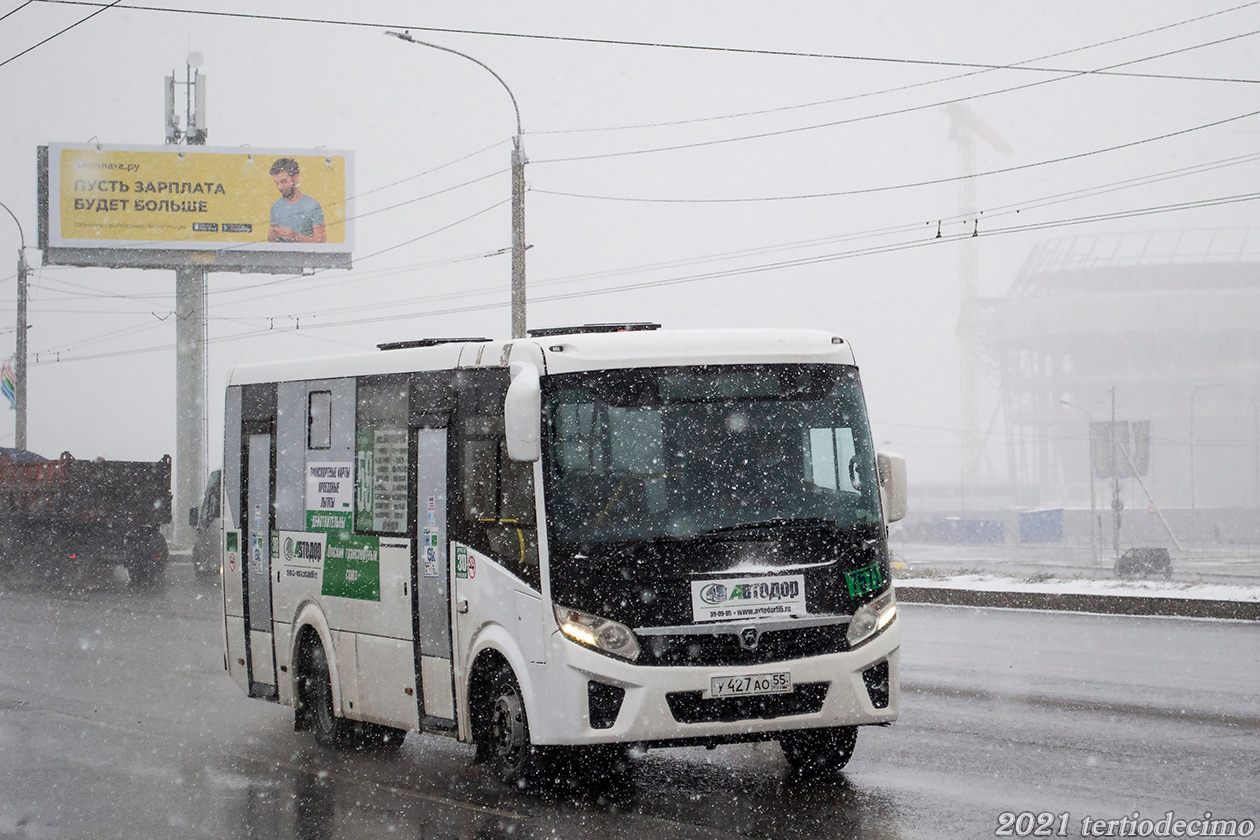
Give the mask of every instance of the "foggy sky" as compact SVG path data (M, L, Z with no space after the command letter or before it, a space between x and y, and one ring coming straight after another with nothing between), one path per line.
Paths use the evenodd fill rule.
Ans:
M965 67L538 40L415 31L414 36L472 54L503 76L520 105L528 155L526 213L531 326L651 319L670 327L797 326L836 330L853 343L863 375L876 438L907 456L912 480L954 480L959 465L958 243L947 240L976 224L958 220L958 182L889 190L898 185L957 178L960 166L943 103L962 97L1012 152L979 142L977 170L1008 169L1150 139L1125 149L979 178L976 250L981 295L1003 295L1032 247L1051 238L1115 231L1250 226L1254 203L1007 233L1004 229L1249 192L1256 161L1036 208L1046 197L1252 153L1260 137L1260 121L1248 118L1162 140L1152 138L1260 110L1260 84ZM357 215L408 202L357 221L356 268L302 279L218 273L209 275L209 469L220 463L223 385L230 367L243 362L368 350L380 342L439 335L508 336L509 255L508 172L513 116L507 95L486 71L458 57L387 38L380 29L128 10L112 8L1 68L0 199L14 209L35 244L35 147L50 142L162 143L164 78L195 49L206 57L209 145L354 149ZM1005 66L1114 39L1114 43L1035 62L1034 66L1089 71L1183 50L1116 68L1117 72L1254 80L1259 32L1260 3L1177 26L1239 3L1112 2L858 4L811 1L782 3L490 4L222 2L214 10L359 20L385 24ZM174 273L48 267L31 275L29 448L46 455L154 459L174 450ZM0 62L90 13L92 7L34 2L0 22ZM17 230L4 214L0 226L0 318L12 324ZM563 197L547 191L642 199L754 199L831 192L870 191L816 199L665 203ZM369 256L500 203L489 212L403 247ZM0 446L13 444L12 411L0 415ZM980 414L986 424L997 397L986 385ZM0 329L0 356L12 352L12 326ZM819 257L813 264L747 271L785 261ZM414 199L488 175L494 176L424 200ZM625 285L678 280L654 287L606 292ZM768 137L709 143L798 128ZM481 304L491 308L424 315Z

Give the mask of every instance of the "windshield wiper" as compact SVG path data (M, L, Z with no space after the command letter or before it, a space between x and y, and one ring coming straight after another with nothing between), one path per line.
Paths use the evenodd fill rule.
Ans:
M704 531L695 536L700 537L718 536L753 531L759 531L789 529L816 529L837 530L837 523L833 520L820 517L802 518L794 518L779 517L771 519L720 527Z

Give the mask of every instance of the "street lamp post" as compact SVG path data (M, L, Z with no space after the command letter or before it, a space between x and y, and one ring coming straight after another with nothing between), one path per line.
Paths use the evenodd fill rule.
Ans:
M1091 549L1095 565L1099 560L1098 535L1097 536L1096 498L1095 491L1092 436L1093 423L1092 416L1092 409L1086 409L1076 405L1065 399L1059 401L1066 406L1082 412L1087 415L1089 425L1087 437L1087 443L1090 455L1089 462L1090 518L1090 527Z
M18 218L8 206L0 203L1 207L12 217L19 230L20 244L18 259L17 288L17 308L14 397L15 419L15 449L25 450L27 446L27 391L26 387L27 371L27 284L28 266L26 262L24 232Z
M522 133L520 113L516 98L504 80L492 69L480 60L451 48L415 39L407 32L385 31L387 35L415 44L454 54L473 62L489 72L507 92L515 111L516 127L511 158L512 205L511 212L512 236L511 243L512 265L511 290L511 329L513 339L526 337L525 222L524 205L524 194L525 190L524 167L527 160L522 144Z
M1205 385L1196 385L1192 391L1190 402L1190 498L1191 518L1193 524L1196 514L1195 469L1195 398L1200 391L1222 386L1224 382Z

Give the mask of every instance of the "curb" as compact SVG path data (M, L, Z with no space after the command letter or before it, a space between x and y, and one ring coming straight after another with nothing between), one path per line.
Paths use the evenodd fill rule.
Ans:
M997 591L940 588L895 584L896 595L898 602L1023 609L1065 611L1140 616L1172 616L1260 621L1260 602L1232 601L1187 598Z

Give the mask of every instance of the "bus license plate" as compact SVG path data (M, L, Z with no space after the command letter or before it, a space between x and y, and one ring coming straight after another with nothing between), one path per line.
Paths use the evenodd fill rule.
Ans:
M791 676L789 672L764 674L711 678L710 697L715 698L785 693L793 692Z

